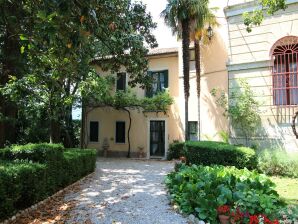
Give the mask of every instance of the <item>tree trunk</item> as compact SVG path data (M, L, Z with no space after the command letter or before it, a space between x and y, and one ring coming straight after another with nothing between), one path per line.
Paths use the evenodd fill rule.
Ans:
M86 148L85 140L86 132L86 118L87 114L86 113L86 109L84 103L82 103L81 121L81 131L80 136L81 134L80 141L80 146L82 149Z
M201 83L201 69L200 62L201 64L200 56L201 58L200 45L200 39L195 39L194 43L195 47L195 58L196 76L197 89L198 107L198 139L200 142L201 138L201 131L200 127L201 123L200 116L201 118L200 109L200 103Z
M50 143L61 143L61 129L59 119L56 111L54 111L50 108L51 109L50 114Z
M6 31L3 37L3 45L1 50L3 55L3 59L1 60L2 68L2 72L0 75L0 86L5 86L9 80L9 76L15 76L19 77L21 76L20 72L22 68L22 56L20 53L19 35L16 35L17 24L6 24ZM15 103L8 99L4 96L0 94L0 114L2 118L0 118L0 148L4 146L5 142L8 141L11 143L16 143L16 135L17 129L15 124L17 120L18 109ZM13 7L11 10L14 11Z
M185 139L186 141L189 140L188 135L188 109L189 89L189 58L190 58L189 54L190 36L189 25L189 21L188 19L184 19L182 22L182 41L183 61L183 69L184 85L185 105Z
M64 143L63 143L65 148L74 148L75 146L74 142L75 140L74 128L73 124L72 115L72 106L67 106L65 109L65 116L64 118L65 122L65 126L64 135L65 133L64 139Z
M127 133L128 145L128 151L127 158L130 158L131 156L131 148L130 137L131 123L132 119L131 118L131 114L129 110L127 109L123 109L128 113L129 119L129 125Z

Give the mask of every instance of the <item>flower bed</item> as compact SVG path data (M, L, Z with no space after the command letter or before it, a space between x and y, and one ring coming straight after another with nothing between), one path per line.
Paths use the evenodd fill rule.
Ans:
M182 212L189 214L193 214L200 219L212 223L218 223L217 208L222 205L229 205L234 208L238 208L241 212L246 212L251 215L263 214L270 218L274 218L274 216L283 204L274 188L274 184L265 175L261 175L254 171L253 172L246 169L238 169L234 167L226 167L220 166L210 167L198 166L194 165L190 167L188 166L182 165L178 171L168 174L166 182L172 200L178 205Z

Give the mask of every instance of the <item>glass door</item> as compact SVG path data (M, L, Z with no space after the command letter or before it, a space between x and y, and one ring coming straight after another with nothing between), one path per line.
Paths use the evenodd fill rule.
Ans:
M165 121L150 121L150 157L164 157L165 155Z

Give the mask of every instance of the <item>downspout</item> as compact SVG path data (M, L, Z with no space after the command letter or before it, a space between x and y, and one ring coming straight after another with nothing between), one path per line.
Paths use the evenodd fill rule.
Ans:
M227 64L229 64L230 61L232 61L232 56L231 43L230 32L230 28L228 18L226 12L227 11L224 11L226 20L227 21L228 37L228 41L229 45L228 50L229 51L228 56L228 60ZM229 107L229 96L230 82L230 78L229 80L230 75L229 75L230 73L227 65L226 68L227 66L228 83L228 90L227 88L228 95L227 93L228 97L228 102L227 106ZM231 123L229 117L227 118L228 120L228 130L229 140L230 142L231 134ZM227 4L226 9L228 9L229 5L229 1L231 0L227 0ZM231 60L230 59L231 57Z

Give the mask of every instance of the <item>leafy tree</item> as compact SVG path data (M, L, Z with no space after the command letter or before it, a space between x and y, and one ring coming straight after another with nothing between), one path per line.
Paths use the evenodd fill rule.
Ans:
M212 40L208 36L207 26L215 27L219 26L218 22L217 22L216 17L213 13L214 9L209 9L208 6L208 1L200 1L201 4L206 4L203 6L201 6L206 8L205 14L201 14L198 16L194 18L194 26L191 27L191 38L194 42L194 47L195 57L196 79L197 88L198 106L198 125L199 141L200 139L201 132L200 127L200 106L201 84L201 50L200 48L201 44L208 45L211 41Z
M264 16L267 14L268 15L272 15L278 11L280 10L284 10L287 8L286 1L284 0L258 0L258 5L261 7L251 12L245 12L243 15L244 23L246 27L247 32L251 32L253 26L259 26L262 22L264 20Z
M21 43L20 52L28 57L26 64L30 69L22 78L11 76L9 83L4 85L2 92L27 110L29 106L38 104L47 110L50 123L51 142L59 142L63 140L65 145L71 147L74 134L72 119L72 106L80 97L79 92L80 84L93 73L92 62L95 58L106 59L110 60L101 60L101 67L106 70L117 71L121 66L125 66L130 76L130 85L135 86L138 82L142 87L148 85L150 78L146 76L147 64L145 57L148 52L147 48L157 46L156 41L151 31L155 26L144 5L140 3L133 3L129 0L118 0L106 1L102 0L72 1L65 0L57 1L47 0L43 2L33 0L24 2L21 11L31 16L21 24L22 29L19 33Z
M11 76L22 77L25 67L25 55L22 55L20 51L20 36L22 29L22 25L27 18L27 14L23 10L23 1L15 0L8 1L6 0L2 0L0 3L0 88L6 84ZM8 97L0 93L0 147L2 147L7 141L11 142L15 142L16 138L16 132L17 128L15 120L17 116L18 112L18 108L15 103L11 101Z
M83 109L84 109L82 121L83 125L81 129L86 130L86 120L88 113L97 108L110 107L120 111L124 111L127 112L129 119L129 125L127 133L128 143L128 150L127 157L129 158L131 153L131 149L130 132L132 123L131 110L138 110L160 112L166 113L169 107L173 102L172 98L168 92L162 92L150 98L146 97L140 98L130 89L125 91L119 90L114 93L114 85L115 81L114 77L110 76L103 77L99 76L93 78L95 79L85 81L81 87L82 99L84 103ZM82 148L86 147L85 143L86 143L84 134L81 137ZM82 133L86 133L86 131L82 131Z
M174 34L178 34L178 37L182 37L183 65L184 88L185 102L185 139L188 140L188 110L189 88L189 56L190 34L190 30L192 23L196 17L201 18L201 15L204 15L206 11L206 4L200 4L200 1L196 0L168 0L168 4L161 14L164 18L165 22L172 30ZM195 22L200 23L203 21L199 19ZM204 2L209 2L206 0L204 0Z

